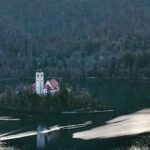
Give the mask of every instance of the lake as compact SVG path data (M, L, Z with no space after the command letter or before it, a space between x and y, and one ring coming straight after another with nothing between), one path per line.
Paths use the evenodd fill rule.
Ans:
M124 80L118 79L110 80L88 79L90 80L72 82L71 84L74 86L79 86L87 89L91 93L93 97L97 98L101 103L104 108L112 111L90 114L78 114L74 113L70 114L63 114L57 115L51 114L47 115L37 114L32 114L18 113L6 111L0 111L0 150L38 150L42 149L46 150L95 150L99 149L106 150L108 149L113 150L122 150L126 149L133 150L142 149L146 150L150 149L150 118L150 81L133 82L133 81ZM6 83L1 83L1 90L4 86Z

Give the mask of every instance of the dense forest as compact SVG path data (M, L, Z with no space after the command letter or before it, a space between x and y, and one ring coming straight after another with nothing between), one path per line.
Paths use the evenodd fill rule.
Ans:
M0 0L0 67L0 78L19 77L32 77L37 69L42 68L47 76L63 77L72 78L97 76L98 77L112 77L116 76L141 78L144 77L150 77L150 0Z

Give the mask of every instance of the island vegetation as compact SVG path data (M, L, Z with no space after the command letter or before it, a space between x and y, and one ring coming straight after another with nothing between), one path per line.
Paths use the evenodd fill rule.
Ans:
M28 112L35 113L33 112L42 113L53 113L70 112L74 111L79 112L85 112L91 110L100 110L101 108L100 102L97 100L92 98L88 92L83 89L81 90L82 89L75 90L69 89L64 86L63 88L62 86L60 91L54 95L49 94L43 95L39 95L34 92L32 92L29 90L21 90L17 93L12 90L12 88L8 87L6 88L5 92L0 95L0 108L2 109L14 111L23 112Z

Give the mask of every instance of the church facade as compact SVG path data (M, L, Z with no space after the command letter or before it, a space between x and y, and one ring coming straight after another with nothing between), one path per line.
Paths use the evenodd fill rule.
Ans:
M57 92L59 92L59 83L54 79L48 80L45 84L44 81L44 72L36 72L35 76L36 80L35 78L35 83L33 85L33 89L36 93L36 94L40 95L42 94L46 94L51 93L49 94L53 95Z

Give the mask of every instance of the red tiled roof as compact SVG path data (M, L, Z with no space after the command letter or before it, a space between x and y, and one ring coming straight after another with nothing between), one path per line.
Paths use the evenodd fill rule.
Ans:
M49 84L45 84L43 88L46 89L50 89L48 88L53 89L54 89L58 87L59 84L58 83L55 79L53 79L49 81ZM32 85L33 90L34 88L35 90L36 85L34 82Z
M50 88L49 85L45 84L47 85L44 85L44 89L46 89Z
M58 87L58 83L55 79L51 79L53 80L50 80L50 84L52 89L54 89Z

